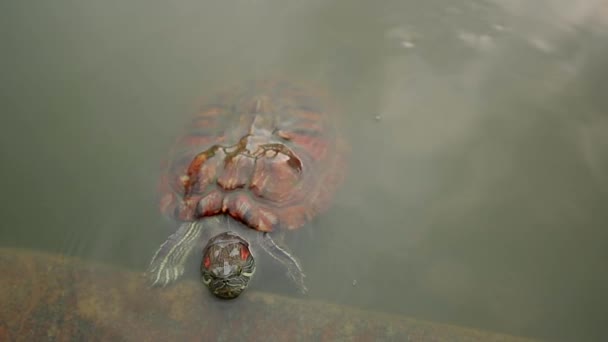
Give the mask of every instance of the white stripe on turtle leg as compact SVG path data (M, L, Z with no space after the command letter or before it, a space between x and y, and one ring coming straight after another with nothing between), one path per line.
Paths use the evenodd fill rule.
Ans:
M159 248L154 255L148 268L151 286L165 286L179 278L184 273L184 264L200 238L203 226L200 220L193 222L188 222L181 224L177 231L168 238Z
M304 282L305 274L297 259L288 251L286 247L278 244L274 241L268 233L259 234L260 238L260 244L267 253L287 268L287 275L295 284L301 293L305 294L308 290Z

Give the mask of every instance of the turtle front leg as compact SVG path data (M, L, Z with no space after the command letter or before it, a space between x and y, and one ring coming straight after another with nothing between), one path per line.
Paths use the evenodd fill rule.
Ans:
M259 243L266 252L287 268L287 276L293 281L295 285L302 294L306 294L308 290L304 281L305 275L301 266L295 257L291 254L286 246L277 244L271 237L269 233L259 234Z
M203 226L200 221L182 223L177 231L168 238L159 248L154 255L147 270L149 282L151 286L159 286L163 287L177 280L184 272L184 266L186 261L193 249L197 246L201 236Z

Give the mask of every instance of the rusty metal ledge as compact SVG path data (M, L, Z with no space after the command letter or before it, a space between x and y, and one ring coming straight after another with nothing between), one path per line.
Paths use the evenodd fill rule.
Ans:
M61 256L26 250L0 248L0 341L265 341L532 341L528 339L442 324L437 324L399 316L362 311L348 307L251 291L234 301L220 301L213 298L194 281L185 281L163 290L147 288L141 275L113 267Z

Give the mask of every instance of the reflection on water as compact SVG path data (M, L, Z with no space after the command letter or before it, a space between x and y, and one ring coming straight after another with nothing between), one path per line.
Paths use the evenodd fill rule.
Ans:
M0 230L2 244L58 251L143 269L150 254L172 226L156 212L158 166L179 129L188 120L200 95L236 81L271 74L311 80L330 86L349 118L343 125L354 149L346 187L339 194L332 211L308 228L292 235L307 271L311 298L516 334L567 340L596 340L605 334L603 321L608 279L604 274L608 186L608 130L605 62L608 9L603 1L442 1L390 1L380 6L364 1L242 1L226 2L187 1L155 6L140 2L14 4L1 11L5 54L3 66L2 171L4 228ZM269 262L252 287L289 292Z

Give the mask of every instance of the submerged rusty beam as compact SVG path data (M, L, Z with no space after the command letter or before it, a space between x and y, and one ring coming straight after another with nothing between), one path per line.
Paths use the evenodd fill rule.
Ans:
M530 341L521 338L447 325L431 323L403 317L369 312L332 304L294 299L251 291L234 301L222 301L212 298L196 281L184 281L165 289L148 289L141 275L113 267L61 256L19 249L0 249L0 341L179 341L233 341L237 340L260 341L512 341Z

